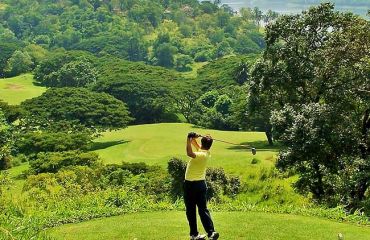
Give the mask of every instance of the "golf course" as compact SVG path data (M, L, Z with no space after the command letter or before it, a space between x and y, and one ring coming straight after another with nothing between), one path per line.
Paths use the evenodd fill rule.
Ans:
M0 0L0 240L247 240L370 240L370 23L369 0L309 0L220 1L172 0Z
M16 105L19 104L25 100L41 95L46 89L46 88L34 85L34 80L32 74L26 74L15 77L3 79L0 79L0 99L10 104Z

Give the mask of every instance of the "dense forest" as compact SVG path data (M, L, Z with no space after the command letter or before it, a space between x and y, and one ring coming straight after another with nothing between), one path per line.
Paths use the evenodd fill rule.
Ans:
M24 67L26 71L37 65L35 55L31 61L27 55L41 54L46 50L62 48L68 50L84 50L100 56L109 54L124 59L132 61L143 61L147 63L176 69L180 71L189 71L192 62L202 62L233 54L259 53L265 46L262 34L259 30L259 24L261 20L270 21L277 17L274 13L263 19L261 10L246 10L242 16L236 16L233 10L226 5L216 5L208 1L200 3L196 0L182 1L141 1L137 0L97 1L91 0L71 1L64 1L4 1L6 7L1 12L0 20L1 48L3 53L0 65L0 74L8 76L16 74L10 65L6 66L6 61L16 49L18 54L12 58L23 58L27 63Z

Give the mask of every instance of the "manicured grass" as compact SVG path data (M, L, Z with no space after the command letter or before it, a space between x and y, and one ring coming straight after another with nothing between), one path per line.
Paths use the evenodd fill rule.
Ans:
M244 132L222 131L210 130L194 128L191 124L175 123L163 123L161 124L155 124L131 126L122 130L104 133L95 143L94 147L105 163L138 162L144 162L148 164L166 167L168 162L172 157L176 157L187 160L185 149L186 137L188 132L194 131L203 134L211 134L214 138L221 139L237 143L249 143L257 148L257 155L253 156L250 150L245 148L241 148L215 141L211 151L212 155L208 166L224 168L228 172L237 175L241 175L245 176L249 173L254 173L265 167L271 167L274 165L277 149L267 145L265 134L261 132ZM251 164L253 158L258 158L259 164Z
M24 100L39 96L46 90L46 88L33 85L33 74L25 74L16 77L3 79L0 79L0 99L13 105L19 104Z
M370 227L360 227L342 223L338 223L318 218L313 218L291 215L259 213L251 212L215 212L213 214L216 230L220 232L220 239L227 240L233 240L237 239L244 240L320 240L337 239L337 235L340 233L344 235L345 239L361 240L365 240L369 239L370 233ZM55 228L50 230L51 235L57 239L81 239L97 240L103 239L108 240L129 239L146 240L167 239L165 240L178 239L188 239L188 227L184 212L153 212L149 213L138 213L115 217L94 220L77 224L70 224ZM199 222L198 229L204 232Z

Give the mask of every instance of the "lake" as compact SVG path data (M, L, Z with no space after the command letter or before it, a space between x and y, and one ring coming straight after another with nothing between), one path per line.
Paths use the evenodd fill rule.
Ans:
M265 12L270 9L277 12L282 13L297 13L314 5L309 4L303 4L289 3L289 1L267 0L222 0L222 4L226 4L233 8L233 9L237 10L243 7L258 7ZM342 11L348 11L353 12L362 16L366 16L368 9L370 9L370 0L367 6L356 6L336 5L336 9Z

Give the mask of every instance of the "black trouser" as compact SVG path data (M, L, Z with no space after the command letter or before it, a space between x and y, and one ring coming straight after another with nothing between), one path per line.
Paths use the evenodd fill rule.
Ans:
M209 210L207 208L207 199L206 201L207 186L205 180L199 181L186 181L185 179L184 186L184 198L186 209L186 213L190 228L190 235L196 236L198 233L196 215L196 205L198 208L198 212L203 226L209 237L214 231L214 227Z

